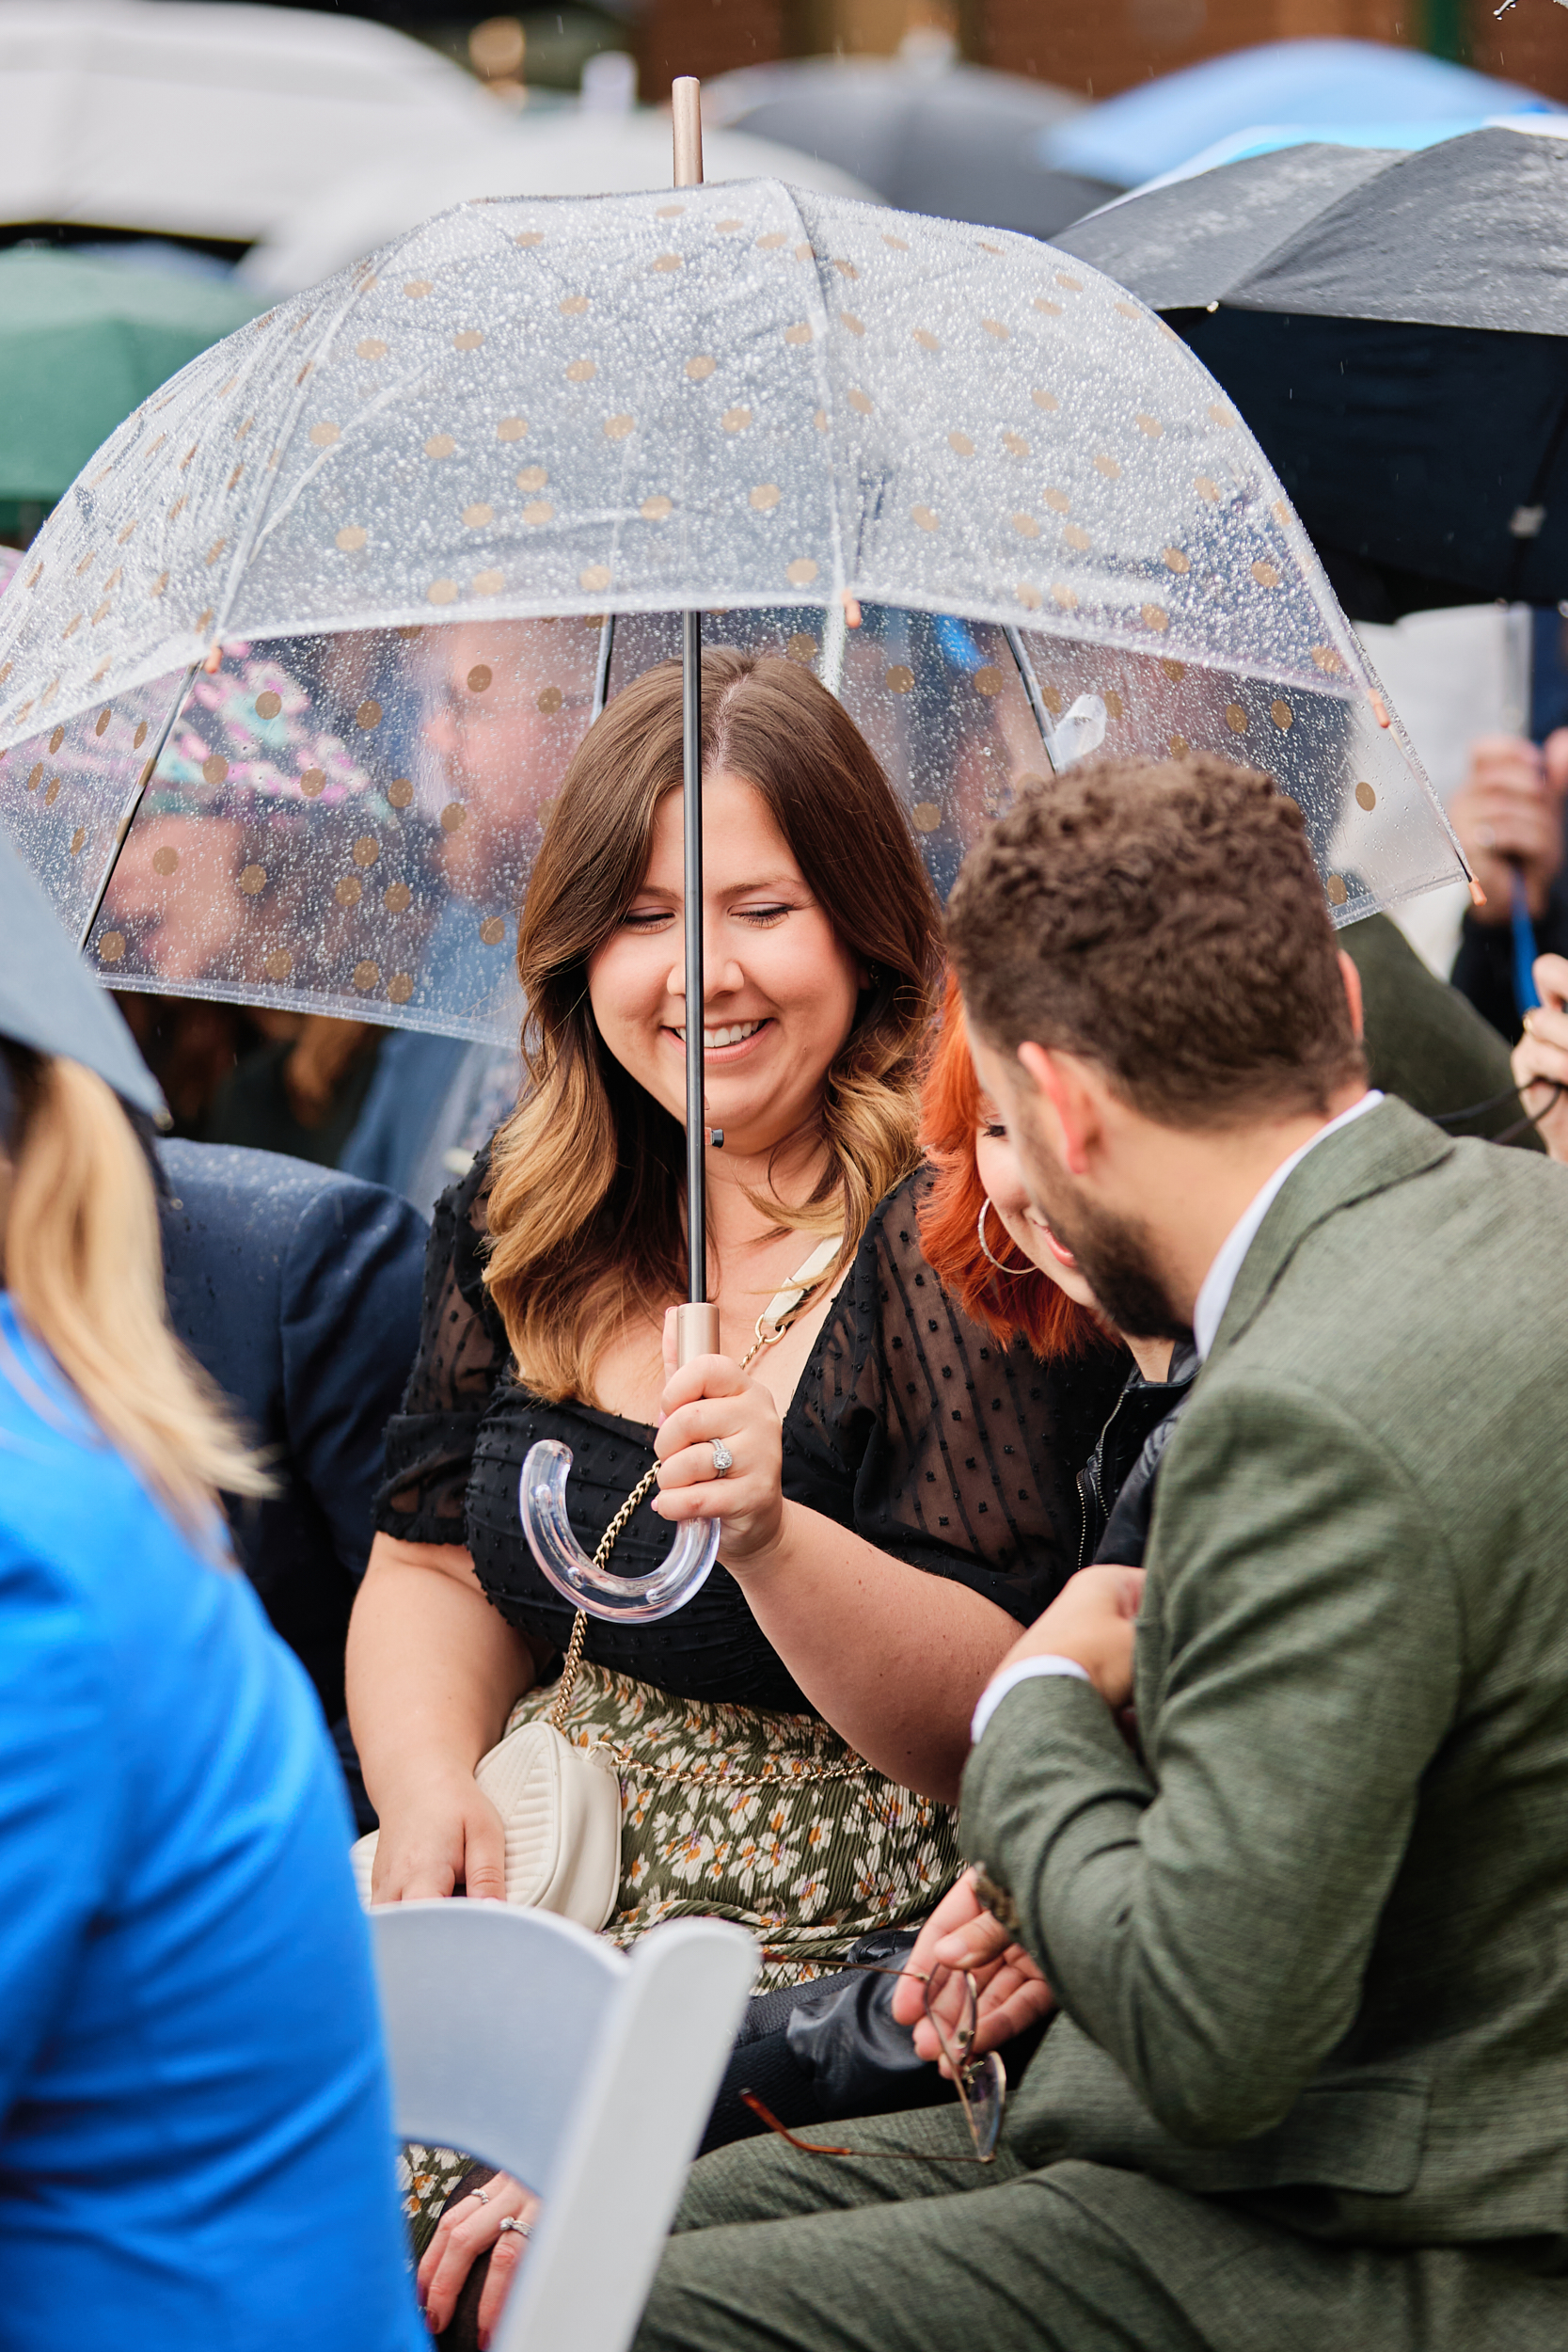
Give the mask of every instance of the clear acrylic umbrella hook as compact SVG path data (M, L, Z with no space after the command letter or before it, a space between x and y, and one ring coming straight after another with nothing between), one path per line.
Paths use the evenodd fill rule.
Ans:
M616 1575L595 1565L573 1536L564 1493L573 1457L570 1447L547 1438L531 1446L524 1461L519 1488L519 1513L525 1538L544 1576L573 1606L601 1618L628 1623L648 1623L671 1614L689 1601L705 1581L716 1561L721 1522L693 1518L681 1525L661 1567L639 1578Z

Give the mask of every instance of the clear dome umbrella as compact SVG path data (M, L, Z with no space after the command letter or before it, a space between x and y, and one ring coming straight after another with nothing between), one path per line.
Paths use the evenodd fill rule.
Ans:
M498 199L458 207L203 354L115 434L56 511L0 607L0 812L92 963L112 985L336 1012L480 1040L516 1036L515 915L561 770L597 708L628 675L700 632L809 662L844 701L887 766L939 887L1020 783L1084 753L1212 749L1267 769L1306 812L1330 903L1342 921L1452 880L1464 867L1441 813L1259 447L1180 339L1107 279L1032 242L760 182L594 199ZM703 1124L698 1070L688 1128L692 1302L703 1300Z

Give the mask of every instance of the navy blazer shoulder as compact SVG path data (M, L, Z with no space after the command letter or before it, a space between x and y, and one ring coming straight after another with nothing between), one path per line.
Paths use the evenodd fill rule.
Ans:
M168 1306L175 1330L223 1390L254 1439L270 1451L280 1489L274 1499L230 1507L236 1549L277 1629L302 1657L331 1722L342 1712L342 1659L348 1614L372 1538L372 1495L380 1473L383 1427L398 1406L418 1343L427 1225L409 1202L379 1186L277 1153L172 1140L157 1146L168 1187L161 1208Z

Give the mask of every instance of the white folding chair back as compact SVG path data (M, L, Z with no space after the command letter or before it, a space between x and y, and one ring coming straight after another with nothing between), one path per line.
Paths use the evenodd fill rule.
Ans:
M757 1968L753 1939L729 1923L697 1919L666 1923L638 1941L629 1958L571 1922L541 1912L460 1899L410 1901L370 1914L392 2078L395 2129L404 2139L461 2149L518 2177L545 2204L494 2343L495 2352L626 2352Z

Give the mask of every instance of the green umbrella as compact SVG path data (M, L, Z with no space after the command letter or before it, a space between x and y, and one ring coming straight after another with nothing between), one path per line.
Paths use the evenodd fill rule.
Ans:
M226 280L117 265L63 251L33 247L0 252L0 531L14 525L14 510L23 503L52 507L103 440L143 400L195 356L249 320L264 304Z

